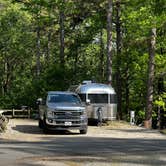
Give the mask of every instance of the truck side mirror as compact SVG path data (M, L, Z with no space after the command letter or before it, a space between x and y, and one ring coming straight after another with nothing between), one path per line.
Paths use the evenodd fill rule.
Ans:
M89 105L90 105L90 99L86 99L86 104Z
M42 98L38 98L36 102L37 105L41 105L43 103L43 99Z

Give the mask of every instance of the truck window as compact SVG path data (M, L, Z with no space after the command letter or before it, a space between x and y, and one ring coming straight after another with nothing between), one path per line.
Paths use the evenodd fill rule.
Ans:
M88 99L90 99L90 103L108 103L108 94L88 94Z

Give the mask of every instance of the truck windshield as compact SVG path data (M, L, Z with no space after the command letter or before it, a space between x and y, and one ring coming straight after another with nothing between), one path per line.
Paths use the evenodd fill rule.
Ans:
M50 103L69 103L76 104L80 104L81 101L80 100L76 95L68 94L50 94L52 95L48 95L48 97L47 101Z

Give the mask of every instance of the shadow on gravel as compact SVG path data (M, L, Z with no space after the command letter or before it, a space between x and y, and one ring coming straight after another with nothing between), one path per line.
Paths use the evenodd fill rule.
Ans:
M23 133L30 134L39 135L40 141L29 142L23 141L13 141L8 138L8 140L0 139L0 161L2 160L1 156L5 155L3 152L7 153L5 157L10 159L9 154L16 155L17 158L21 158L17 165L24 166L31 166L44 165L39 162L48 162L52 163L47 165L54 165L53 162L57 162L68 163L67 165L73 165L70 161L77 163L75 166L81 164L81 166L85 165L85 163L89 163L86 165L104 166L111 165L113 166L114 163L118 165L127 165L134 166L132 165L151 166L166 166L166 139L154 139L149 137L149 139L139 138L111 138L111 133L109 138L107 137L102 137L83 135L80 136L78 133L73 133L69 131L55 132L51 133L46 136L42 136L43 132L37 125L17 125L11 129ZM133 135L138 132L149 135L154 130L138 129L107 129L112 130L129 133L133 133ZM26 154L27 157L21 157L22 154ZM55 135L62 135L60 137Z
M149 139L131 139L123 138L119 139L113 138L81 136L75 137L68 136L58 137L49 135L51 136L45 137L41 137L41 141L35 142L26 142L22 141L14 142L9 142L8 146L4 146L3 140L0 140L0 151L7 150L14 152L24 153L28 154L27 157L21 159L21 165L23 166L29 163L33 166L33 163L42 161L47 162L57 161L61 162L68 161L68 162L73 161L82 164L81 166L85 163L98 163L99 166L102 165L99 163L111 163L109 164L117 163L121 165L125 164L131 166L135 165L158 166L156 165L162 166L166 165L165 153L166 155L166 141L161 139L157 139L153 140L153 138Z
M31 164L29 165L28 166L39 166L37 165L37 160L39 164L40 163L45 162L45 165L52 165L56 164L54 162L62 163L60 164L63 166L82 166L86 165L91 166L95 165L98 166L104 165L102 166L120 166L127 165L134 166L132 165L143 166L165 166L165 162L159 159L156 163L156 160L154 163L149 157L145 157L141 160L139 160L135 158L137 156L129 156L131 157L130 159L125 156L122 155L116 158L114 154L112 157L106 156L102 156L94 155L96 156L91 155L87 156L69 156L65 155L63 158L62 156L58 157L53 156L34 158L26 158L24 163L20 163L20 165L24 165L25 164L27 166L26 163L31 160ZM34 165L33 162L34 161L36 162Z
M12 127L13 130L24 133L33 134L41 134L42 132L42 131L38 126L34 125L17 125L14 127Z
M35 134L33 135L37 134L35 135L39 134L43 134L56 135L77 135L80 134L76 132L72 132L68 130L58 131L47 131L47 133L44 133L43 130L38 127L39 126L33 125L15 125L17 126L11 128L14 130L22 133L31 134Z
M139 128L141 129L107 129L105 130L119 131L125 133L134 133L132 134L137 133L141 133L139 132L144 133L148 133L146 134L150 133L148 134L153 133L161 133L157 130L153 130L147 129L141 128L143 129Z

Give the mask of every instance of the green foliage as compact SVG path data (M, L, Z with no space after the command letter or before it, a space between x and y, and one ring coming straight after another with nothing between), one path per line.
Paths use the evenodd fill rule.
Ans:
M160 131L161 133L166 135L166 129Z
M31 107L35 107L36 98L43 97L46 92L52 90L66 90L71 84L77 84L86 79L92 79L103 82L106 82L106 48L107 38L106 34L107 26L106 14L107 0L78 1L70 0L66 1L62 0L27 0L23 1L17 0L0 0L0 84L0 108L18 108L22 105L27 105ZM148 1L139 0L133 1L123 0L121 6L121 13L120 17L122 34L122 46L120 58L117 58L116 41L116 16L115 5L113 12L113 62L112 66L114 79L113 84L116 89L116 79L117 61L120 61L118 68L120 69L122 86L122 108L124 116L127 117L128 113L127 106L129 110L135 110L137 116L140 121L144 121L144 111L145 105L147 68L148 62L148 48L149 32L152 27L157 27L156 51L155 62L155 100L154 105L163 107L165 110L165 97L158 98L157 93L157 80L159 76L166 71L166 18L165 9L166 5L165 0L146 0ZM65 60L64 69L60 66L59 17L60 11L64 12L65 56ZM40 64L41 72L39 76L36 75L37 57L37 50L39 50L40 58ZM41 32L37 41L37 28ZM165 76L163 76L165 87Z
M136 124L139 125L143 123L145 119L145 110L140 110L136 112Z
M45 71L41 77L42 78L40 78L43 83L42 87L40 88L45 88L45 91L58 90L67 90L67 89L72 82L73 77L71 72L70 70L66 68L62 69L59 65L53 65L51 66L47 69Z
M155 106L159 107L165 111L166 111L166 93L161 94L159 97L157 97L159 98L154 101Z

